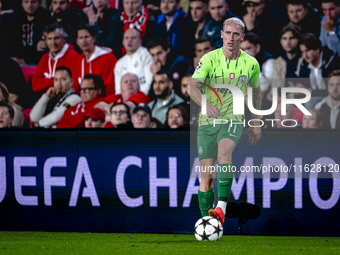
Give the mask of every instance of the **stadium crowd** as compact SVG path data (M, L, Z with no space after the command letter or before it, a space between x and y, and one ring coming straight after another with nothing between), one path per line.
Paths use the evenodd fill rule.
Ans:
M197 125L198 106L190 100L186 90L191 77L200 59L204 54L222 46L221 32L224 19L235 17L242 19L246 27L246 36L241 45L241 49L258 60L261 69L260 84L262 96L262 109L270 109L273 100L272 88L294 87L308 89L313 97L305 106L313 115L305 115L297 108L288 105L286 117L281 115L280 99L276 111L265 119L275 119L274 128L283 128L281 120L286 119L297 120L297 128L316 128L339 129L340 123L340 0L328 0L245 0L241 1L219 0L162 0L158 1L132 0L0 0L0 127L61 128L183 128ZM289 98L300 98L300 94L288 94ZM245 116L248 120L251 113L247 109Z

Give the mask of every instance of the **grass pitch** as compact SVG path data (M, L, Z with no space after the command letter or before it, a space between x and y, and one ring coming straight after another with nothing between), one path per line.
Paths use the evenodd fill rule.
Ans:
M219 254L217 255L230 254L243 254L247 255L256 254L282 254L286 255L303 254L335 254L340 255L340 237L308 237L286 236L235 236L227 235L223 236L221 240L216 242L198 242L193 235L166 234L128 234L106 233L83 233L27 232L0 232L0 254L32 254L36 255L41 254L60 254L64 255L71 254L145 254L149 255L156 254L175 254L204 255Z

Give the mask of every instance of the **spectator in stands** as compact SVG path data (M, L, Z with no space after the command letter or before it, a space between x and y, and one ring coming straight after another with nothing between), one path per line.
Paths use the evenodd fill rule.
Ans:
M85 74L95 74L100 76L103 80L106 87L106 94L115 94L114 73L114 68L117 61L116 57L112 54L112 50L110 48L97 46L95 44L96 38L96 34L94 28L88 25L83 25L78 28L78 32L77 45L82 49L82 54L76 57L74 63L74 67L76 82L75 80L76 86L74 87L80 86L77 84L81 84L82 79Z
M166 118L165 127L168 128L175 129L189 127L188 121L189 123L189 118L187 113L183 107L179 105L175 105L168 109L167 113L166 114Z
M235 17L241 19L240 17L239 17L229 10L229 7L226 1L227 0L209 0L209 10L211 17L211 18L205 25L203 31L203 36L209 37L213 47L218 48L222 47L223 43L223 39L221 37L221 31L223 27L223 23L226 19Z
M150 69L154 77L157 72L161 70L165 71L170 74L173 80L175 92L179 94L180 92L180 84L181 78L185 75L190 63L186 58L182 55L177 56L176 52L170 50L167 45L166 41L162 39L155 38L148 43L147 47L153 59L153 63ZM153 93L153 90L149 91ZM152 97L153 95L148 94Z
M57 23L52 24L48 25L44 28L44 34L49 51L40 60L38 65L37 70L32 79L32 85L33 91L44 91L54 85L54 79L55 73L57 68L61 66L65 66L69 68L73 68L72 63L78 54L74 49L72 45L66 42L67 35L61 25Z
M272 75L273 79L272 86L279 87L284 87L288 85L285 81L286 78L291 78L296 77L295 73L299 59L301 55L299 49L299 45L300 33L297 27L293 24L289 24L283 28L280 32L280 43L283 49L280 56L274 60L273 69L273 73Z
M159 71L154 77L153 85L153 89L157 99L153 101L148 104L152 112L152 116L156 118L163 123L166 121L166 113L169 108L185 101L176 95L173 89L173 83L167 72L163 71Z
M93 109L86 113L85 116L85 128L104 128L105 124L105 112L102 110L98 108L93 108Z
M294 117L294 109L292 105L291 104L287 104L286 107L286 115L281 115L281 103L278 103L277 107L274 113L274 117L275 121L274 128L299 128L302 126L301 125Z
M20 105L25 109L33 106L36 100L36 99L32 97L33 90L26 84L26 81L19 64L10 58L4 53L0 50L0 82L7 85L6 86L9 92L14 99L11 101L14 101Z
M260 38L262 47L270 53L274 55L278 55L280 51L279 38L279 33L283 25L283 20L278 10L274 6L267 3L263 0L243 0L243 6L244 4L246 9L246 13L243 17L243 20L246 26L246 32L253 32L257 34Z
M15 126L19 127L23 126L25 120L22 107L18 105L14 102L11 100L10 95L5 84L4 84L0 82L0 102L3 102L12 107L14 111L14 116L12 121L12 125Z
M320 30L320 20L316 13L306 0L288 0L286 3L287 8L287 12L290 23L294 24L295 25L300 29L300 33L302 34L307 33L312 33L316 35L317 36L319 36Z
M14 109L9 105L4 102L0 102L0 128L10 128L13 126L12 123L14 116Z
M50 87L41 97L32 109L30 113L30 117L31 121L35 123L35 127L43 127L47 128L52 126L56 124L62 118L65 111L69 108L81 102L81 98L77 95L72 87L73 81L72 74L69 68L64 66L60 66L55 70L54 83L54 87Z
M321 114L320 114L319 110L309 110L309 112L313 115L303 115L302 124L302 128L307 129L319 129L323 127L323 123Z
M156 24L155 35L156 37L165 38L170 49L175 52L179 55L183 55L188 57L193 48L191 44L193 43L193 38L190 38L191 33L190 28L190 23L186 20L186 15L180 6L180 0L161 0L160 5L160 9L162 14L158 16L157 25Z
M260 68L260 87L262 92L264 92L270 89L271 87L271 80L273 76L273 69L274 59L275 57L267 51L262 48L260 39L258 35L254 33L250 32L248 32L245 36L243 42L241 42L241 48L247 53L251 56L257 58L255 59L259 62Z
M340 55L340 0L321 0L321 4L322 10L324 14L321 21L320 39L321 41L322 47L326 47Z
M195 56L192 61L191 65L189 67L188 72L192 74L195 70L197 66L199 61L203 55L215 49L212 45L210 40L208 37L202 36L195 41Z
M93 3L88 9L87 15L89 20L90 25L95 27L96 33L96 45L110 47L113 51L114 55L119 59L122 55L122 44L123 32L122 23L120 19L120 12L116 9L110 8L109 0L93 0Z
M23 56L24 63L29 64L37 64L42 56L40 52L37 51L37 45L42 36L43 30L48 21L49 16L49 12L42 7L41 6L41 0L21 0L21 4L22 8L18 14L18 22L21 39L23 50Z
M320 109L321 114L323 118L323 128L332 129L340 129L340 114L339 116L340 108L340 69L331 72L328 77L328 87L327 87L329 95L321 101L315 105L315 109Z
M118 102L118 103L113 104L110 109L111 117L111 122L114 128L132 128L133 126L131 122L131 117L130 110L129 106L122 102ZM110 126L105 126L108 127Z
M101 77L97 75L91 74L86 74L82 80L80 87L80 92L81 102L69 108L65 111L63 116L57 124L57 128L80 128L85 126L85 114L94 108L94 107L99 101L103 100L103 96L105 96L105 86L103 81Z
M311 78L309 79L303 79L303 82L299 82L296 86L301 87L305 87L312 90L312 97L315 97L315 99L308 102L309 103L308 107L313 108L315 103L320 100L327 94L326 86L325 82L323 78L328 76L332 71L338 69L340 65L340 61L339 56L330 50L326 47L322 48L320 40L313 34L308 33L301 36L299 43L301 54L303 59L297 69L296 74L299 78Z
M190 0L190 9L192 21L191 26L191 30L193 34L194 32L194 38L197 39L203 35L203 29L205 25L210 17L209 12L209 4L208 0Z
M82 52L81 51L76 42L77 40L77 30L80 25L88 23L88 19L85 13L80 10L70 7L69 0L51 0L51 8L52 16L49 21L49 23L54 23L58 22L64 29L67 34L68 34L67 41L73 45L78 53ZM37 51L43 51L48 50L44 40L40 40L37 46Z
M142 0L123 0L123 6L124 10L121 15L121 19L124 24L124 32L130 28L134 28L138 30L141 34L141 38L143 39L143 47L149 42L152 37L153 39L156 23L156 17L150 13L148 9L144 6Z
M151 115L151 111L148 105L143 104L139 104L133 111L132 118L132 123L135 129L136 128L149 128L149 127L151 123L152 116Z
M21 32L18 28L16 20L16 16L13 10L9 9L5 10L3 7L3 0L0 0L0 49L13 59L19 63L19 64L23 64L24 62L22 58Z
M121 94L120 88L121 80L122 76L128 72L133 73L137 75L139 79L140 89L146 96L149 92L152 81L151 65L153 64L153 60L151 55L147 49L141 46L142 42L141 36L140 32L135 29L129 29L125 31L123 39L123 44L126 50L126 55L117 61L116 65L114 69L115 81L115 94Z

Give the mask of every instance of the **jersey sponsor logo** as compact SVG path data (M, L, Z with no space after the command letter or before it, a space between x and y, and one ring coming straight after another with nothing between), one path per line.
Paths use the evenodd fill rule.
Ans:
M200 61L199 60L196 70L200 69L202 65L202 62Z
M242 74L239 79L239 80L242 84L246 83L248 79L246 75L244 74Z
M230 79L234 79L235 78L235 74L234 73L230 73L229 76Z

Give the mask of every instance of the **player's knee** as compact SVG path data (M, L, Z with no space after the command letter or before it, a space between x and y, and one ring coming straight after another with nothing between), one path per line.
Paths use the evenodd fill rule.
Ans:
M211 189L213 186L214 179L210 178L202 178L201 181L200 186L200 190L202 190L203 192L203 190L207 191Z
M218 156L218 160L220 164L223 163L231 163L232 157L232 152L229 150L225 149L221 149L220 151L219 149Z

